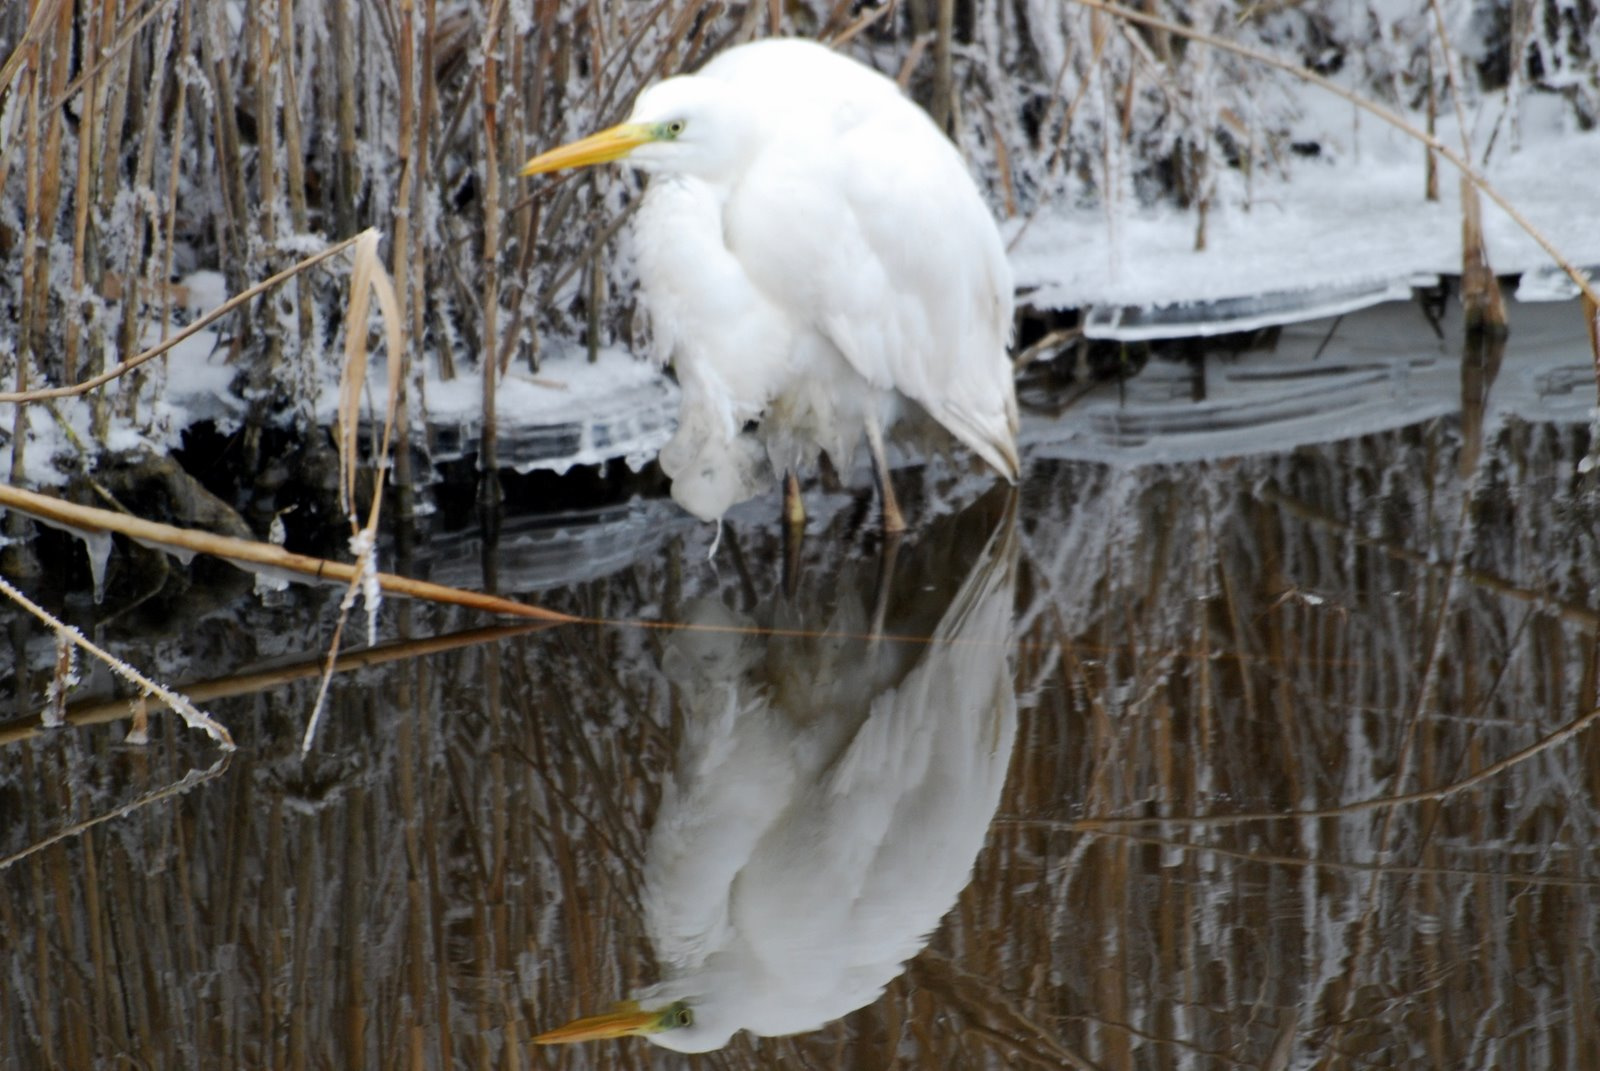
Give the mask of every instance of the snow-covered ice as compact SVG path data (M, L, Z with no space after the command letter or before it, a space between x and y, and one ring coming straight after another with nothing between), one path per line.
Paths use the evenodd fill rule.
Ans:
M1261 169L1249 186L1237 170L1220 170L1206 225L1206 248L1196 252L1197 213L1167 206L1145 209L1119 202L1093 208L1047 205L1034 220L1014 219L1006 227L1021 297L1036 307L1084 309L1088 336L1127 339L1204 335L1332 315L1402 297L1413 284L1461 272L1462 248L1459 174L1447 161L1439 160L1439 201L1425 199L1424 147L1397 130L1311 87L1303 87L1297 142L1319 147L1316 156L1286 158L1282 177ZM1473 137L1480 165L1493 185L1576 265L1600 265L1600 131L1577 131L1556 101L1525 98L1520 148L1512 152L1504 130L1491 142L1503 100L1490 96L1475 115ZM1562 296L1549 288L1552 260L1501 208L1483 199L1483 227L1490 264L1499 275L1538 272L1546 287L1530 287L1528 297ZM1440 122L1442 143L1460 145L1454 122Z

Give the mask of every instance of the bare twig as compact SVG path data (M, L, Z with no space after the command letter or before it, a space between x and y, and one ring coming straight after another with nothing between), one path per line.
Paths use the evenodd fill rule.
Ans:
M241 292L162 342L95 376L74 385L60 387L0 393L0 403L24 404L48 399L81 395L123 375L171 349L219 319L288 279L352 246L370 232L364 232L340 242Z
M126 662L116 658L82 635L77 629L65 624L38 605L0 576L0 591L56 633L58 637L78 647L104 663L110 670L136 686L145 694L155 695L181 716L190 727L204 730L226 751L233 751L235 746L228 730L208 714L200 710L186 697L148 678Z
M103 823L126 816L150 804L181 795L200 784L215 779L227 770L231 761L230 754L225 754L204 771L192 770L177 782L143 794L125 804L88 819L73 823L0 860L0 872L52 845L77 836Z
M1124 817L1120 816L1090 817L1073 820L1035 820L1025 824L1076 831L1089 831L1152 825L1190 827L1213 827L1257 822L1341 817L1425 802L1443 801L1477 787L1584 732L1600 719L1600 708L1596 708L1529 745L1487 766L1472 775L1433 788L1354 801L1349 803L1320 808L1215 814Z

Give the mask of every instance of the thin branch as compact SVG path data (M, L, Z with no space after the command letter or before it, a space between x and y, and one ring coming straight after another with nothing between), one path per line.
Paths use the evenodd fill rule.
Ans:
M11 855L0 858L0 872L22 860L52 845L79 835L98 825L127 815L150 804L180 795L203 783L214 779L226 771L231 761L231 755L225 754L204 771L192 770L177 782L144 794L129 802L92 818L73 823Z
M1473 789L1578 735L1600 720L1600 708L1596 708L1546 736L1467 777L1440 786L1407 793L1365 799L1330 807L1276 811L1246 812L1182 816L1090 817L1074 820L1030 819L1024 824L1072 831L1085 832L1143 826L1213 827L1268 821L1334 818L1425 802L1439 802Z
M127 663L115 657L89 640L77 629L63 623L0 577L0 591L55 632L58 637L80 648L101 661L112 671L138 687L143 694L157 696L184 719L189 726L203 730L214 739L223 750L231 752L236 747L228 730L208 714L200 710L184 696L152 680Z
M183 342L223 316L246 304L254 298L313 266L341 252L362 239L367 231L340 242L241 292L164 341L93 377L75 385L24 391L0 392L0 403L24 404L49 399L81 395L125 374Z

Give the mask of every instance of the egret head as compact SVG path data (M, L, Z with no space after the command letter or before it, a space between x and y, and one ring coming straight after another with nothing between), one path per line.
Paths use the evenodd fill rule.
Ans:
M688 174L714 183L730 177L744 160L752 144L749 134L756 129L748 110L721 81L695 76L678 76L653 85L641 94L628 121L529 159L519 173L528 175L619 160L644 170Z
M557 1044L635 1036L642 1036L657 1045L680 1052L693 1053L712 1051L727 1046L736 1028L722 1028L715 1023L713 1015L704 1015L705 1008L687 1000L677 1000L662 1004L647 998L641 1001L628 1001L617 1004L610 1012L582 1018L537 1036L534 1040L539 1044Z

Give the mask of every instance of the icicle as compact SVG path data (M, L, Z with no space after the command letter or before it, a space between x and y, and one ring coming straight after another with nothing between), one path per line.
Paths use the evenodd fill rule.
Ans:
M106 571L113 544L110 532L81 529L75 532L83 541L86 550L92 581L93 601L97 606L103 602Z

